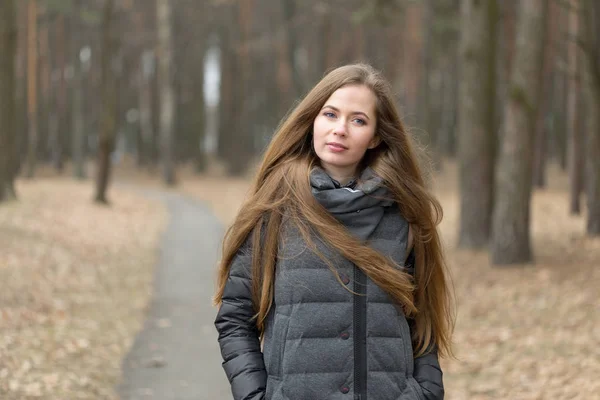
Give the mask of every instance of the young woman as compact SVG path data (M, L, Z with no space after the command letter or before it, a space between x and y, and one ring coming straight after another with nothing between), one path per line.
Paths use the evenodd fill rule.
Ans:
M267 150L248 197L225 237L215 302L220 306L215 322L226 372L235 399L298 400L348 399L381 400L444 399L444 390L438 356L450 356L453 319L444 260L437 229L441 214L440 204L426 189L412 146L396 109L388 83L371 66L359 64L341 67L330 72L315 86L280 126Z

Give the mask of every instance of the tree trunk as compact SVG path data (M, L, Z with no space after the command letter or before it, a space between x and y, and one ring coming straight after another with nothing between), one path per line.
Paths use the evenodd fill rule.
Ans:
M459 247L475 249L486 247L489 239L493 199L494 140L495 136L493 107L495 99L495 57L493 53L495 32L490 32L489 17L495 10L495 0L483 2L471 0L463 0L461 6L461 16L463 23L461 34L461 49L462 63L459 93L459 140L458 151L460 178L461 208L459 242ZM487 41L482 39L489 35Z
M13 165L14 159L16 116L16 106L15 63L17 46L16 5L13 0L5 0L0 3L0 202L9 199L15 198Z
M550 148L553 156L557 161L562 172L567 170L566 152L567 146L567 133L568 129L567 120L567 99L569 76L566 66L567 41L564 37L568 31L569 9L563 5L558 5L557 18L558 26L562 26L562 35L559 35L556 44L557 61L561 67L555 69L554 86L552 95L553 107L553 133Z
M286 28L284 30L286 37L286 42L285 46L287 51L287 63L289 63L292 81L292 98L295 99L303 93L302 85L302 81L295 58L295 54L297 46L297 39L296 34L297 30L295 26L296 7L295 0L284 0L282 5L283 7L283 18Z
M427 23L421 23L422 34L421 65L422 77L419 82L420 88L417 96L418 102L417 112L418 118L418 126L424 130L424 135L420 135L422 140L426 145L429 151L429 157L437 170L441 169L441 160L438 149L438 143L437 132L435 131L432 93L433 53L434 46L433 39L433 24ZM434 20L434 9L433 0L427 0L423 2L422 18L426 21L430 21Z
M220 62L220 73L221 77L220 84L220 91L218 107L219 120L218 127L217 144L218 142L217 154L223 160L227 160L232 145L234 133L233 123L236 116L232 115L234 110L235 90L238 78L234 73L234 66L236 62L234 40L232 31L237 28L228 29L223 26L227 23L223 23L220 32L221 55ZM226 15L229 15L229 9ZM229 5L228 8L233 7Z
M139 94L140 124L140 141L138 147L138 165L145 165L150 163L151 157L152 146L154 138L154 128L152 118L152 85L151 85L154 67L154 54L150 51L145 51L140 58Z
M175 178L173 154L173 136L174 106L175 99L171 71L172 56L173 52L171 40L171 5L170 0L157 0L158 55L158 72L160 96L160 140L161 158L163 173L163 180L168 185L175 185Z
M194 84L193 89L193 93L191 101L192 106L191 111L191 118L192 138L193 152L192 152L195 170L198 173L203 172L207 166L206 154L204 144L206 125L206 108L204 96L204 82L205 78L204 71L204 56L206 52L206 47L198 45L196 49L198 53L198 63L199 67L194 76L193 80Z
M151 171L158 167L160 160L160 119L161 97L158 72L157 44L155 46L153 51L154 63L154 74L152 75L150 84L151 86L151 103L152 111L151 115L153 130L153 136L150 148L150 169Z
M461 58L458 50L452 50L443 70L443 93L442 120L441 125L444 132L440 140L440 144L443 151L444 155L454 158L456 156L457 138L457 114L460 82L460 79L456 79L459 72L459 63Z
M56 94L56 108L54 126L51 130L50 145L52 164L58 172L62 172L64 166L65 138L65 133L67 126L66 115L67 117L67 87L65 75L66 65L66 49L67 39L65 19L64 15L59 15L56 24L56 38L55 42L56 46L56 67L59 72L58 86Z
M586 194L588 211L586 229L588 236L600 236L600 49L600 6L596 1L586 0L582 3L584 7L583 18L584 36L583 40L585 44L587 58L584 67L585 84L587 100L587 138L586 147L587 177Z
M406 118L409 124L414 124L414 115L416 115L417 109L421 75L420 71L421 67L421 62L422 40L421 36L423 21L423 5L419 2L407 5L404 17L405 23L404 56L403 60L404 104L406 111Z
M579 14L578 10L579 4L579 0L571 0L570 3L568 22L568 68L569 84L567 101L568 107L568 166L570 186L570 213L579 215L581 211L581 196L583 189L583 130L581 124L580 112L581 104L581 95L580 74L581 66L580 53L576 39L579 33Z
M543 78L542 95L537 115L534 152L533 185L539 188L544 188L546 185L546 166L548 147L549 130L546 121L547 116L551 113L552 106L553 76L555 68L556 44L557 30L552 28L559 25L557 19L560 6L553 1L549 5L547 24L547 28L548 36L544 53L545 60L542 74Z
M228 30L224 33L228 46L224 49L222 63L222 91L221 103L219 109L221 123L219 130L219 151L227 165L229 174L236 176L242 176L246 171L252 156L254 147L253 138L254 128L250 121L250 109L252 100L248 94L251 76L251 69L249 45L250 37L250 31L253 15L253 5L252 0L243 0L232 4L229 9L230 15L234 28Z
M237 72L239 75L239 83L237 88L237 117L235 121L235 132L236 136L229 164L229 173L234 176L243 176L247 171L254 149L254 140L255 126L251 126L251 102L252 98L250 94L251 74L251 57L250 46L253 19L255 18L254 0L241 0L238 7L237 21L239 28L239 49L236 66Z
M35 174L38 144L37 117L37 64L38 60L37 37L37 5L36 0L29 0L27 9L28 15L28 27L27 36L28 40L27 73L28 91L27 95L28 125L28 143L26 176L31 179Z
M586 229L588 235L593 236L600 236L600 76L597 76L594 83L590 78L586 90L588 98L586 103L588 104L587 133L587 140L586 145L587 153L586 157L587 165L587 209L588 211ZM596 71L600 71L600 63L596 63Z
M72 26L71 33L71 47L73 71L72 91L73 95L72 108L72 146L73 176L77 179L85 179L86 175L84 166L85 148L85 140L83 108L83 89L82 72L80 56L81 45L79 28L80 8L81 5L80 0L74 0L73 5L73 13L71 17L71 22Z
M50 113L50 108L51 104L50 99L51 94L50 85L52 67L50 40L50 26L49 13L45 4L39 2L40 6L39 12L40 14L39 19L41 20L39 34L39 78L40 82L39 89L39 108L38 117L39 121L38 128L38 144L46 143L49 136L49 126L48 122ZM46 151L47 147L39 145L38 156Z
M111 65L116 45L112 30L114 21L113 13L114 5L114 0L106 0L103 13L102 26L102 44L101 65L102 115L100 125L100 129L97 154L97 169L96 192L95 201L99 203L108 204L106 193L111 171L111 154L114 148L116 121L116 92L114 72Z
M540 71L543 65L543 46L546 26L545 22L548 0L530 0L518 3L519 9L517 25L517 40L512 68L505 115L505 130L502 142L497 170L492 232L491 258L494 265L502 265L529 262L533 259L530 242L530 202L531 192L533 139L535 130L535 119L541 83Z

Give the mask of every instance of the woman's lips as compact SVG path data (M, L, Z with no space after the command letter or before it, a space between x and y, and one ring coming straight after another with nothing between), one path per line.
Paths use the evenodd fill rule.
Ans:
M338 143L335 143L331 142L326 144L329 150L333 152L342 152L348 149L344 146Z

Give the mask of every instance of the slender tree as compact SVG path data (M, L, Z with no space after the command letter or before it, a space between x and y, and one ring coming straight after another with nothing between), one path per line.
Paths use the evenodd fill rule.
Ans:
M554 86L556 70L556 45L557 31L554 27L559 26L558 21L560 6L554 1L550 1L547 22L548 26L547 29L548 35L544 52L544 59L542 75L543 77L542 95L537 114L534 153L533 182L535 187L542 188L546 187L546 164L547 164L550 130L546 121L551 112L553 98L552 93Z
M582 17L583 21L583 41L586 57L584 69L587 102L588 112L587 125L586 158L587 164L586 175L587 179L586 192L588 214L586 228L588 236L600 236L600 5L595 0L584 0Z
M567 159L568 165L570 188L570 212L573 214L580 214L581 210L581 196L583 189L583 140L584 138L580 115L582 106L580 78L581 62L580 50L576 40L579 34L579 21L580 7L579 0L571 0L568 9L568 39L567 49L568 55L567 59L568 65L568 95L567 99L568 125L568 155Z
M9 199L16 197L14 187L14 161L16 118L16 97L15 74L15 65L17 46L16 5L14 0L2 0L0 4L0 202Z
M403 73L404 103L406 106L406 115L409 123L414 123L414 116L416 115L418 102L420 82L422 78L421 70L422 56L421 58L423 42L421 32L422 32L424 5L422 2L411 2L406 8L404 13L405 41L403 49Z
M286 52L292 79L293 99L302 93L302 82L297 63L295 61L295 55L298 45L296 23L297 25L296 0L283 0L282 4L283 12L283 19L285 26L286 43L285 44Z
M496 172L496 183L491 242L491 258L494 265L502 265L529 262L533 258L530 242L530 206L532 171L532 159L536 114L539 98L544 41L548 0L529 0L518 3L517 39L511 71L509 91L505 111L505 130L501 146L498 165Z
M138 146L138 163L140 166L149 163L151 158L151 147L153 143L154 136L154 127L152 119L152 87L151 82L154 75L154 65L155 59L153 51L147 50L141 54L139 65L139 73L138 77L139 93L138 97L140 114L140 130Z
M72 92L73 96L72 107L72 146L73 176L78 179L84 179L86 176L84 167L85 141L83 105L83 85L81 61L80 57L81 43L79 32L80 20L81 0L73 0L73 10L71 18L71 53L73 69Z
M168 185L175 185L175 175L173 155L174 146L173 141L173 132L175 99L172 78L172 63L173 51L172 47L171 4L170 0L157 0L157 9L158 49L157 53L158 59L158 75L160 91L160 139L161 159L164 182Z
M49 140L52 163L54 167L58 172L62 172L64 165L66 133L67 130L68 100L66 76L67 64L67 46L69 34L67 31L66 16L64 12L59 12L57 16L55 36L55 48L56 68L58 75L57 89L55 94L56 106L56 112L51 131Z
M116 92L114 72L111 65L116 46L113 29L114 19L114 0L105 0L102 21L102 46L101 63L102 113L98 144L96 190L95 201L99 203L108 204L106 193L111 173L111 154L114 147L116 123Z
M459 247L476 249L486 246L489 240L493 199L495 131L494 126L495 78L495 21L497 17L497 8L495 0L478 1L474 0L462 0L461 7L462 28L460 40L461 66L461 76L459 89L458 114L459 123L458 152L460 176L460 191L461 195Z
M29 0L27 10L27 36L28 40L27 49L27 96L28 140L27 165L26 176L32 178L35 173L38 145L37 116L37 80L38 48L37 43L38 39L37 30L37 15L38 13L37 0Z

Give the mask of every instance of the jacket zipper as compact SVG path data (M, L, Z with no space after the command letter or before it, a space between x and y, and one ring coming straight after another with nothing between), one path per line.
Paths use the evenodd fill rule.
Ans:
M367 301L366 296L366 276L359 267L354 266L354 290L358 295L354 295L353 307L354 319L353 323L354 335L354 400L367 400L366 389L367 383L367 379L366 326Z

